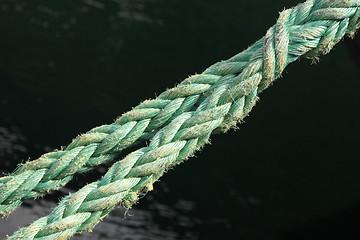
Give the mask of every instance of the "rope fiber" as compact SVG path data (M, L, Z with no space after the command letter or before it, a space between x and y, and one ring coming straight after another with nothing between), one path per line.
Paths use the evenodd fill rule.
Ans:
M76 138L65 149L45 154L38 159L21 165L10 175L0 178L0 215L7 215L20 205L23 199L41 196L66 184L74 174L87 171L101 164L115 160L121 150L150 138L149 146L138 149L113 164L106 174L98 181L87 185L74 194L69 195L60 201L58 206L47 216L39 219L27 227L21 229L7 239L66 239L85 230L90 230L119 204L129 208L138 201L138 197L153 189L153 184L169 169L187 159L204 146L213 132L224 132L246 117L256 103L259 94L280 76L286 66L301 57L315 58L329 52L346 34L352 36L360 25L360 0L309 0L293 8L282 11L276 23L266 33L264 37L242 52L227 60L219 62L206 69L203 73L189 77L175 87L164 92L156 99L146 101L120 117L113 124L100 126Z

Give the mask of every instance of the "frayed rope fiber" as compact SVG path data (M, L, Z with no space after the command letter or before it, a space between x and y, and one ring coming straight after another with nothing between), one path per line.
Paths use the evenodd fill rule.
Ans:
M21 204L22 199L38 197L65 185L75 173L87 171L101 164L115 160L121 150L151 138L150 144L131 153L121 160L117 161L99 181L87 185L75 193L64 198L50 214L19 230L7 239L66 239L85 230L90 230L110 212L118 203L128 208L138 201L138 196L152 190L152 186L167 170L191 156L209 141L210 133L226 131L247 116L255 104L258 94L265 89L280 76L286 66L300 57L316 58L322 54L328 53L346 34L352 36L360 25L360 0L310 0L295 7L281 12L276 24L269 29L264 37L242 52L227 60L216 63L200 74L189 77L177 86L164 92L157 99L145 101L120 117L113 124L97 127L74 139L72 143L64 149L45 154L38 159L21 165L10 175L0 178L0 214L4 216L10 213Z

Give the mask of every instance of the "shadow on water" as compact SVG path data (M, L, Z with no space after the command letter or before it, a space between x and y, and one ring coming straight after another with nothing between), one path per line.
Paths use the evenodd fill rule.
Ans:
M208 146L194 158L170 171L155 186L155 190L142 199L129 211L117 207L93 232L76 236L72 239L269 239L312 239L333 236L349 239L358 239L358 219L360 204L360 184L358 148L360 128L358 108L360 102L358 90L360 86L359 73L349 51L355 60L359 59L359 39L347 40L348 49L342 42L315 66L304 60L289 66L282 79L261 95L261 100L239 130L212 137L212 146ZM279 10L295 5L300 1L237 1L233 0L223 1L128 0L38 1L2 0L0 4L0 110L0 172L11 172L17 164L28 159L35 159L42 154L68 144L73 137L98 125L109 122L144 99L151 98L193 73L200 72L213 63L232 56L263 35L276 18ZM63 189L36 201L28 200L14 213L7 218L0 220L0 238L49 213L59 199L102 176L106 170L106 165L91 172L78 176Z

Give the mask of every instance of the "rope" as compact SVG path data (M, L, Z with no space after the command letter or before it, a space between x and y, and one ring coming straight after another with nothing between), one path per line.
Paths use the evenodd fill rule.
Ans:
M7 176L0 178L0 190L2 194L0 197L0 216L5 216L9 214L22 204L22 200L30 198L37 198L65 186L73 177L77 173L82 173L95 168L99 165L116 160L121 152L123 150L146 140L150 138L160 129L176 117L185 112L195 109L210 93L219 84L223 84L226 79L226 75L231 76L232 73L227 74L222 69L220 73L195 75L185 80L176 87L168 90L164 92L155 99L145 101L130 111L124 114L111 124L97 127L77 137L64 150L57 150L43 155L38 159L21 164L17 168L14 172ZM250 54L244 55L237 63L245 65L249 60ZM252 51L251 47L246 51Z
M326 53L347 34L353 35L360 24L360 0L310 0L293 8L281 12L276 24L269 29L264 37L246 50L228 60L220 62L205 70L203 74L190 77L176 87L165 92L158 97L179 106L175 102L181 105L190 97L197 95L187 109L176 112L181 107L177 108L171 116L164 114L155 121L157 114L149 115L153 100L144 103L144 108L138 106L135 111L145 109L147 123L140 115L127 113L115 122L123 127L133 121L147 125L137 139L141 139L148 126L156 126L157 131L151 139L150 145L132 152L123 159L115 163L101 180L87 185L75 193L64 198L48 216L41 218L29 226L18 231L8 239L66 239L79 232L91 229L119 203L128 208L138 200L138 196L144 194L152 189L152 184L170 168L191 156L205 144L214 130L225 131L233 126L247 115L255 104L258 93L267 88L282 72L287 65L302 56L313 58ZM12 175L2 178L0 190L15 189L10 195L1 196L0 200L14 203L24 196L31 197L37 196L32 192L40 192L36 187L29 191L24 185L28 185L29 177L35 173L24 166L36 167L37 172L42 171L42 175L33 180L37 185L57 180L56 176L69 174L64 179L70 178L74 171L69 169L62 173L61 165L50 170L48 163L57 163L51 160L32 164L28 163L23 166L24 170L19 169ZM114 149L124 138L107 133L114 125L95 128L100 131L93 135L91 131L87 133L94 142L79 149L84 140L75 140L67 149L67 153L59 152L60 162L72 162L75 155L79 157L79 162L91 153L96 153L95 145L104 149ZM100 133L108 134L106 139L98 143L95 136ZM22 182L15 186L15 176ZM56 151L50 156L58 156ZM94 155L101 159L101 155ZM198 90L203 89L208 86L207 90ZM77 169L89 169L81 167Z
M7 176L0 178L0 190L2 194L0 197L0 216L6 216L16 209L21 204L23 199L40 197L67 184L72 178L74 174L89 171L99 165L113 161L117 159L122 150L130 147L150 138L163 126L182 113L190 111L197 104L199 104L199 98L212 89L221 77L213 75L200 75L190 79L199 78L193 83L188 83L166 91L157 98L152 100L147 100L143 102L135 108L119 117L113 124L97 127L74 139L71 144L62 150L57 150L43 155L36 160L27 162L18 166L16 171Z

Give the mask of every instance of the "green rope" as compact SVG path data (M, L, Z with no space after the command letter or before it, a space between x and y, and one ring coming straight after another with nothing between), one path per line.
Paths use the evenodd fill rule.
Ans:
M314 58L327 52L347 34L353 35L360 24L360 0L311 0L282 12L276 24L268 30L265 36L246 50L228 60L220 62L205 70L203 74L190 77L176 87L165 92L156 99L147 101L117 120L114 124L97 128L74 140L65 151L50 153L46 158L24 164L11 175L0 179L0 190L7 193L0 196L4 212L8 212L18 205L22 198L33 197L44 193L44 189L54 189L66 183L74 172L81 172L110 159L112 155L141 139L149 138L153 134L150 145L135 151L113 165L101 180L87 185L75 193L64 198L49 215L38 220L29 226L18 231L8 239L66 239L79 232L91 229L119 203L128 208L137 201L138 195L143 194L152 189L152 184L170 168L191 156L205 144L214 130L227 130L246 116L255 104L258 93L268 87L282 72L287 65L302 56ZM133 131L133 125L145 130ZM28 184L36 186L29 189ZM72 167L68 168L70 162Z
M227 74L222 73L203 74L192 77L184 81L177 87L167 90L155 99L145 101L130 111L124 114L113 123L109 125L104 125L93 129L73 140L71 144L62 150L58 150L43 155L36 160L19 165L13 173L5 177L0 178L0 190L2 194L0 197L0 216L6 216L16 209L21 204L23 199L40 197L67 184L72 178L75 173L80 173L88 171L101 164L113 161L118 157L121 151L127 148L150 138L162 127L181 114L196 109L199 104L209 95L218 84L223 84L226 79L226 75L231 76L231 73ZM241 60L244 64L249 61L250 54L244 55ZM247 51L251 51L250 47Z
M214 87L221 77L209 75L200 75L201 83L189 83L181 87L174 88L166 91L157 98L153 100L149 100L145 101L132 110L124 114L113 123L109 125L104 125L93 129L73 140L72 143L63 150L58 150L43 155L36 160L24 163L18 166L16 171L7 176L0 178L0 190L2 194L0 197L0 216L5 216L9 214L13 211L21 204L23 199L40 197L67 184L72 178L75 173L80 173L88 171L99 165L112 161L118 157L121 151L127 148L150 138L162 127L179 115L192 109L197 104L199 104L199 98Z

